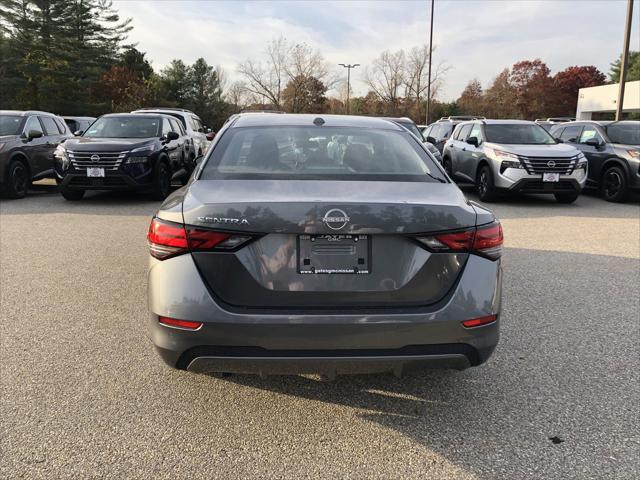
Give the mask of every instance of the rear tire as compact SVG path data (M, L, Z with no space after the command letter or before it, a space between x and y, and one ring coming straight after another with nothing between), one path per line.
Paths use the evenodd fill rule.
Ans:
M29 172L25 164L20 161L15 160L10 164L7 175L5 187L5 190L7 197L14 199L22 198L26 196L30 183L30 179Z
M157 166L154 176L154 180L152 198L155 200L163 200L169 195L171 186L171 173L165 161L160 161Z
M69 201L78 201L82 199L85 193L85 190L72 190L62 189L60 192L63 197L64 198Z
M628 182L624 170L620 167L615 165L606 169L602 176L600 187L601 196L607 201L612 202L623 202L627 199L628 193Z
M494 182L492 171L488 165L483 165L477 174L476 183L476 190L481 201L489 202L495 201L498 195Z
M577 193L557 193L553 195L558 203L567 204L573 203L578 198L579 194Z

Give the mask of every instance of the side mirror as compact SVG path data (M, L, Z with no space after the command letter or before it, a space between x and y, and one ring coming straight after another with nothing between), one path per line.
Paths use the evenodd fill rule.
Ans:
M85 132L82 130L77 130L72 134L75 136L80 136Z
M29 130L27 134L27 139L30 140L37 138L39 138L43 136L43 132L42 131L34 130Z
M171 141L179 139L179 135L177 132L171 131L167 133L165 138L166 138L167 141Z
M554 140L558 143L563 143L565 142L561 139L559 138L555 138L554 136Z
M436 142L435 138L431 136L427 136L426 141L432 144L435 144Z
M215 132L211 131L206 134L206 137L208 141L212 141L213 140L215 136Z
M596 138L590 138L584 142L586 145L597 148L601 146L601 145L600 141Z
M476 147L479 145L479 141L477 137L469 137L468 139L467 137L466 143L467 143Z

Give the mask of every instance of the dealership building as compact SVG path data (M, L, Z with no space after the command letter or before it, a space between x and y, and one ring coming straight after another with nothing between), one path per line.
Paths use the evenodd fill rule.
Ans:
M597 114L608 114L616 112L619 87L619 83L594 87L584 88L579 89L576 118L580 120L587 120L592 119L592 115ZM623 106L623 113L640 113L640 81L626 82ZM596 115L596 118L602 118L602 115Z

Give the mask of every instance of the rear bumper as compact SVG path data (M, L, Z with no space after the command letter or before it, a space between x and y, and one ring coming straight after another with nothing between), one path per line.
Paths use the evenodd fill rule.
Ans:
M471 255L459 281L443 303L432 309L382 309L380 313L344 314L335 311L299 314L285 313L274 310L273 314L227 311L216 304L205 287L190 255L184 255L161 262L153 260L149 273L149 327L151 339L163 359L170 366L199 372L276 373L323 373L330 376L337 374L391 371L397 374L416 368L452 368L461 369L481 364L489 358L499 340L499 322L467 330L460 321L499 313L501 300L501 264ZM181 330L160 325L158 315L204 323L198 331Z
M437 368L464 369L481 363L478 351L467 345L451 344L449 345L427 345L391 350L312 350L306 351L284 350L269 350L249 348L199 347L186 351L178 360L178 367L197 373L226 372L230 373L275 374L321 373L329 377L341 374L393 372L397 377L408 371ZM173 361L172 352L157 349L170 365Z

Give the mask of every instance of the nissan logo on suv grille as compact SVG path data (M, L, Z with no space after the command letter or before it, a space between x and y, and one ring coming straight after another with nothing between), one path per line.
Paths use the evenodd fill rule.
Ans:
M93 162L99 162L100 160L100 156L96 154L94 154L90 156L90 160Z
M547 162L547 166L551 168L555 167L556 166L556 162L552 160L551 160Z
M351 218L341 209L332 209L327 211L322 219L323 223L328 227L333 230L339 230L345 227Z

